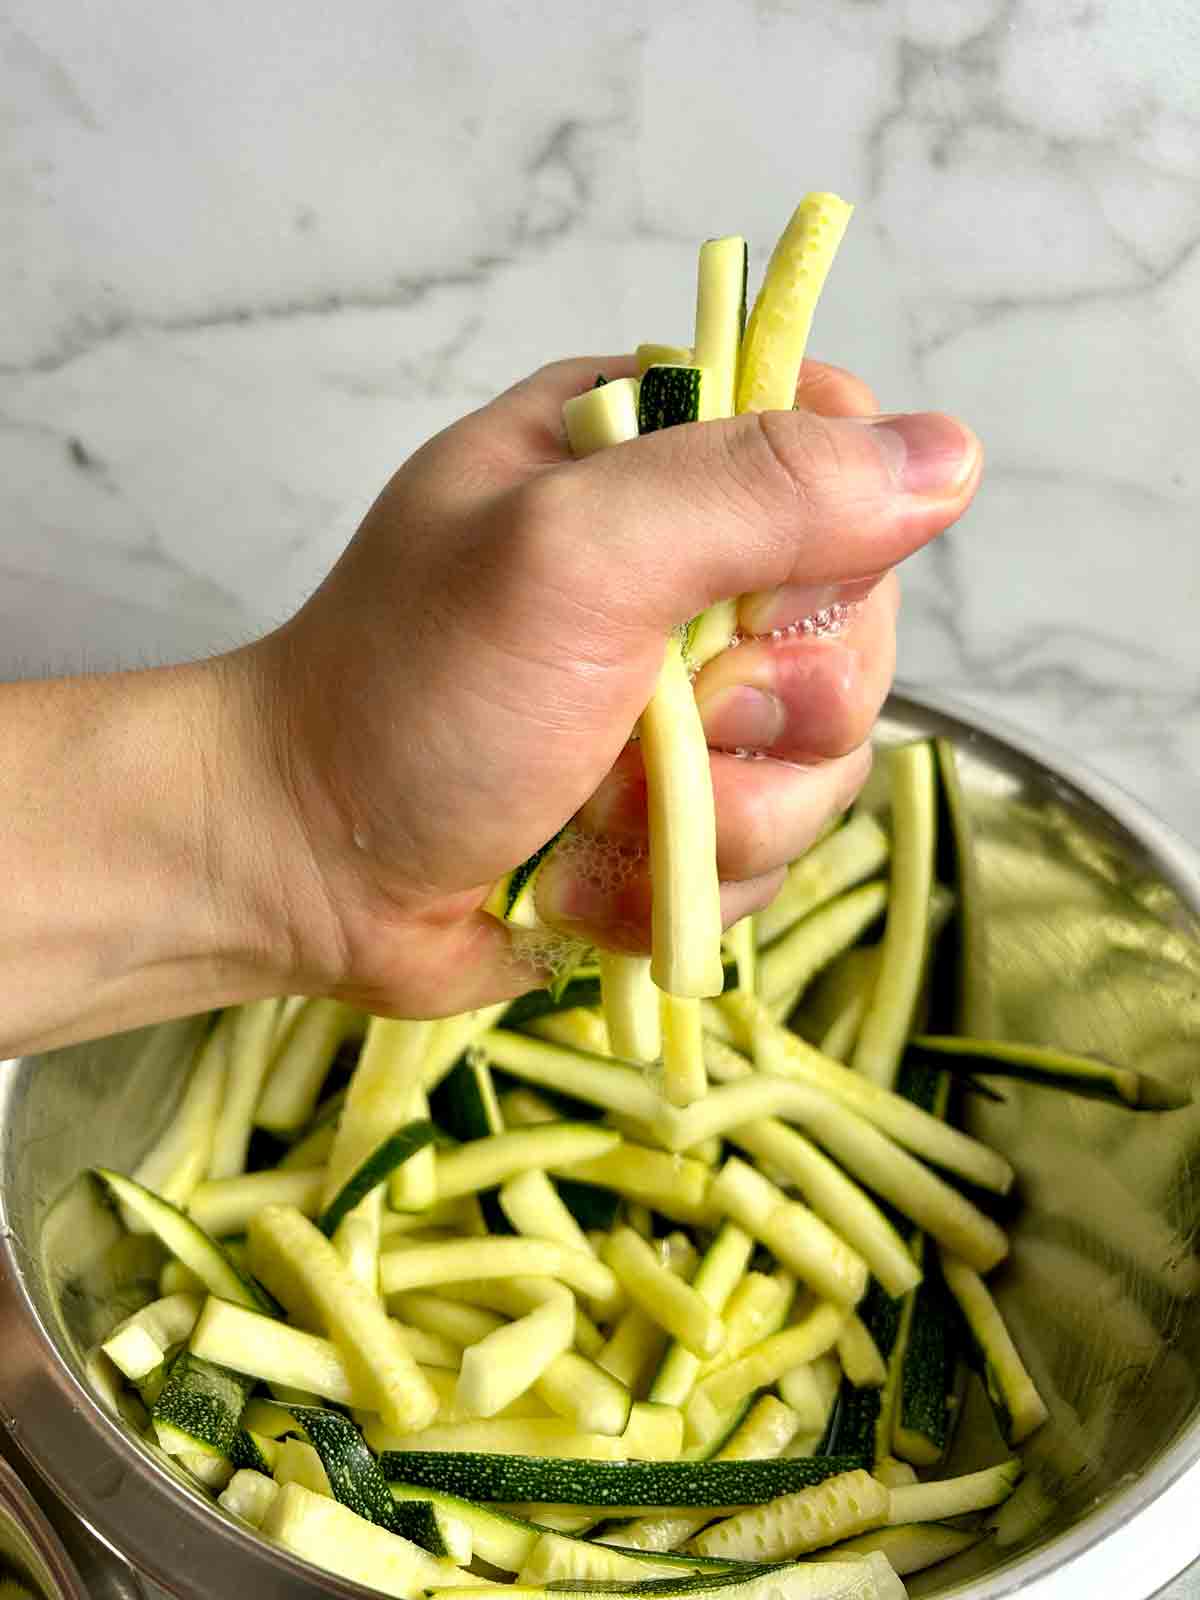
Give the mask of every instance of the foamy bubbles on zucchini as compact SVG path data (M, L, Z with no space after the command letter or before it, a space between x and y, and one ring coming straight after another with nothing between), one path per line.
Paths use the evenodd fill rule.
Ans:
M633 881L646 856L645 848L638 844L569 827L561 836L555 847L555 856L567 861L577 877L603 895L614 895Z

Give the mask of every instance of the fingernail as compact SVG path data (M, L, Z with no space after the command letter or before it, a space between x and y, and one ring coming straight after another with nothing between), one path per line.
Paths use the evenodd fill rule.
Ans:
M896 415L864 420L878 440L896 485L907 493L937 497L953 494L964 482L975 460L977 445L973 435L954 418L940 413L928 412Z
M718 690L699 706L705 733L710 743L729 749L748 748L768 748L780 737L786 724L785 706L771 693L745 685L737 685Z
M844 583L821 585L785 585L774 590L746 595L739 601L739 622L744 633L765 634L815 616L836 606L853 604L867 597L880 580L880 574L871 577Z

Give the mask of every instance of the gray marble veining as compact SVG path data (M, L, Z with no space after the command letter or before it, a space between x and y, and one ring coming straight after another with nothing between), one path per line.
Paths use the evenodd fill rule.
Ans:
M85 10L64 0L9 0L0 21L0 673L158 662L231 645L282 619L321 578L388 472L427 435L546 358L687 337L697 239L718 231L746 232L759 262L804 188L835 187L860 207L818 318L812 349L868 376L886 409L937 406L964 414L988 446L987 483L963 524L907 567L900 674L1036 731L1115 778L1200 844L1200 105L1200 9L1187 0L623 0L599 8L573 0L442 0L436 8L373 0L184 8L124 0Z

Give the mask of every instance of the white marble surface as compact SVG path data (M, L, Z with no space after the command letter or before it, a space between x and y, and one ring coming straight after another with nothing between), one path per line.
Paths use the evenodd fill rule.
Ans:
M836 187L860 207L819 318L812 350L868 375L887 407L958 409L985 438L991 465L976 508L940 546L909 565L900 659L903 678L999 713L1113 776L1200 845L1200 448L1200 99L1200 14L1193 0L618 0L442 0L435 8L388 0L290 0L192 7L9 0L0 15L0 675L179 658L245 638L287 614L326 570L386 474L421 438L535 364L562 353L687 338L697 239L738 230L766 249L804 188Z

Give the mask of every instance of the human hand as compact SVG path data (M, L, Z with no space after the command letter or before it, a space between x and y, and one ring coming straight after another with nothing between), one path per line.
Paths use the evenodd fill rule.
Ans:
M968 430L940 415L879 418L869 389L840 370L807 363L793 412L750 416L656 433L578 462L568 459L560 406L595 380L633 370L626 358L568 361L546 368L427 443L390 481L332 574L290 623L242 653L270 739L279 800L263 844L289 906L287 988L336 993L373 1011L413 1015L450 1013L518 992L538 979L513 952L509 932L480 909L489 886L575 817L581 837L609 839L609 848L556 851L537 883L537 910L553 928L621 950L649 949L649 890L641 761L628 739L654 687L668 631L717 600L737 592L743 643L707 664L695 684L713 754L723 912L728 923L768 903L784 868L854 796L869 770L869 735L892 678L897 589L892 567L959 517L978 484L982 452ZM839 604L851 608L840 630L804 633L802 619Z

